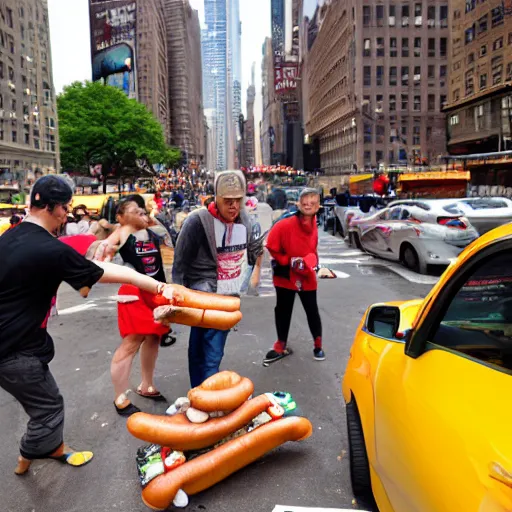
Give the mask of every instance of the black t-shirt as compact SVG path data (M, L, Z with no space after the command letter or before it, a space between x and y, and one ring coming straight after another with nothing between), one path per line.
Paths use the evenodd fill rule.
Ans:
M125 243L121 248L119 253L124 261L133 266L136 271L151 277L161 282L166 282L166 279L160 247L160 243L157 236L149 230L147 230L148 236L148 241L139 241L134 235L130 235Z
M72 248L59 241L43 228L30 222L24 222L0 237L0 359L15 353L22 353L38 357L47 364L54 357L54 348L53 341L47 332L44 324L51 306L51 302L62 282L66 282L76 290L86 287L92 287L103 275L104 270L87 260Z

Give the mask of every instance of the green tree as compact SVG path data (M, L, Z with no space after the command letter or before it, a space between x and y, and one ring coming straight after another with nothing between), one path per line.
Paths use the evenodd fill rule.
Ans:
M171 167L178 163L181 155L179 150L166 145L162 127L145 106L129 98L119 89L98 83L85 82L76 82L64 89L57 99L61 156L61 163L64 171L88 173L91 166L102 164L104 193L106 190L106 176L113 175L119 177L138 174L143 170L152 171L152 164L162 164Z

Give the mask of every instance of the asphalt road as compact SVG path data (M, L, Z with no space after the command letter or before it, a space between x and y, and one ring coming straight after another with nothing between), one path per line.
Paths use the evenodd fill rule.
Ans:
M263 275L262 296L243 298L244 317L236 332L230 334L223 366L251 378L255 384L257 393L278 390L289 390L314 425L314 435L304 443L285 445L211 489L191 498L188 511L238 511L271 512L276 504L312 507L354 508L351 495L345 417L340 385L353 336L362 315L368 305L375 302L415 298L426 294L432 284L418 284L398 275L387 267L375 266L333 237L321 235L320 254L325 264L339 272L340 279L321 281L319 291L319 300L324 329L325 362L315 362L305 316L297 300L290 336L290 345L295 349L292 356L267 368L262 367L263 356L275 340L273 313L274 301L267 271ZM66 401L66 440L72 447L93 450L96 458L87 466L76 470L52 461L41 461L34 463L29 474L17 478L13 473L18 453L18 442L24 430L26 415L12 397L0 390L0 491L2 512L103 512L108 511L137 512L147 510L141 501L135 462L136 449L143 444L128 434L124 420L115 413L109 371L111 357L119 343L115 302L110 298L118 291L116 286L97 286L86 302L68 288L61 289L59 300L60 315L51 321L50 330L57 346L57 356L50 365ZM189 387L187 367L187 328L178 328L178 344L162 350L157 364L156 385L170 399L185 395ZM146 412L163 413L167 406L134 396L133 401ZM139 369L137 364L130 384L135 387L139 382Z

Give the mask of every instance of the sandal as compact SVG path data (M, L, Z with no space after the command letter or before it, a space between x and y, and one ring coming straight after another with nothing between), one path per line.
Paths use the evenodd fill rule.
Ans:
M129 401L125 393L122 393L114 402L116 411L120 416L124 417L128 417L135 413L142 412L139 408ZM120 406L127 402L127 404L122 407Z
M81 467L86 465L92 460L94 455L91 451L75 451L65 445L64 449L64 453L62 455L50 456L47 458L75 467Z
M148 389L146 393L142 393L142 386L140 385L136 390L136 392L139 396L157 401L162 402L167 402L167 400L161 393L151 386Z

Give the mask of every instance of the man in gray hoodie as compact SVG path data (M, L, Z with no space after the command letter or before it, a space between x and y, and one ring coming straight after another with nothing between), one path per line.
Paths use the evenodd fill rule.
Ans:
M243 173L239 171L223 171L216 175L214 184L215 194L215 201L206 208L193 213L185 220L176 244L173 267L173 282L195 290L226 295L239 296L246 268L254 263L263 250L261 243L250 243L251 226L249 218L242 208L246 192L246 182ZM189 342L189 373L192 387L199 386L204 380L218 372L224 353L224 349L229 331L192 327Z

